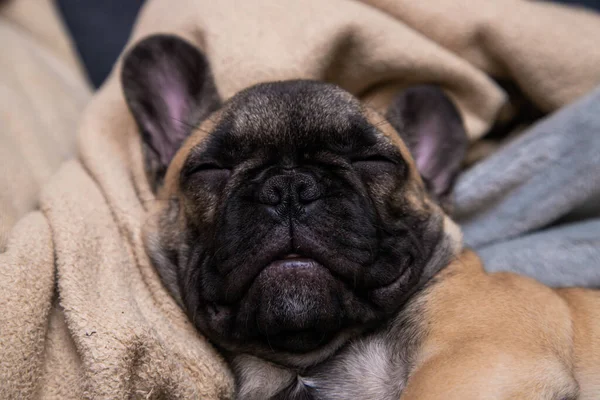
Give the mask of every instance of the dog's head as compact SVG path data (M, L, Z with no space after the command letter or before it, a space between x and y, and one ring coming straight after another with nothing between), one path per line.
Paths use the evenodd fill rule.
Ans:
M384 118L360 104L352 95L333 85L310 81L288 81L262 84L246 89L221 105L206 58L197 48L174 36L152 36L139 43L123 58L122 83L126 99L141 132L148 177L157 194L156 206L145 228L145 245L164 283L201 331L226 350L247 352L289 365L309 365L326 357L352 336L377 326L396 313L410 294L452 258L460 247L460 233L436 201L446 198L466 147L466 138L459 115L449 99L438 89L427 86L411 88L398 95Z

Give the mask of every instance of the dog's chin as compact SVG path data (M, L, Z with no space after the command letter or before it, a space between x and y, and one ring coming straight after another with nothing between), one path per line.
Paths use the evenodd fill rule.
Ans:
M329 269L313 259L291 256L270 262L256 277L241 301L234 306L211 306L197 321L214 342L227 350L237 353L248 353L287 365L306 366L322 360L330 355L352 337L364 331L382 317L347 284L332 274Z
M328 269L312 259L294 257L272 262L257 277L244 300L237 317L243 319L251 318L255 321L257 334L266 340L273 350L297 353L309 352L318 348L332 339L343 327L345 310L343 309L344 285L331 275Z

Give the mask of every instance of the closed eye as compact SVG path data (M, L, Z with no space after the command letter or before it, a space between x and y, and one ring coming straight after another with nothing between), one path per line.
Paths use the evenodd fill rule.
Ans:
M351 159L351 163L352 167L356 172L360 173L363 178L376 178L378 179L391 176L395 176L402 177L406 175L407 171L407 166L402 158L398 159L388 156L380 154L373 154L366 156L358 157Z
M229 176L231 173L231 169L225 167L217 163L213 162L205 162L201 163L187 166L183 172L184 176L189 177L193 175L200 174L211 174L209 175L217 174L220 176Z
M364 157L358 157L354 159L350 160L352 164L363 163L382 163L397 164L397 162L385 156L378 154L373 154L375 155L371 155Z

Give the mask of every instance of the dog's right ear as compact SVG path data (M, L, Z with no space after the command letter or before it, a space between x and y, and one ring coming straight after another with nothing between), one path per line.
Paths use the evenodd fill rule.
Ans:
M207 59L198 48L178 37L169 35L154 35L144 39L134 46L124 57L121 77L121 81L126 101L142 135L146 171L154 191L161 184L169 163L186 138L199 123L220 107L220 101Z

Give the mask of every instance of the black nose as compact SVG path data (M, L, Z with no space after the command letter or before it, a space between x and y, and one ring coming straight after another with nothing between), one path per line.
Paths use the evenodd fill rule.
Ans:
M267 205L275 207L282 205L297 207L302 207L318 199L321 195L316 179L311 174L292 172L290 173L278 174L270 177L265 181L260 189L258 198L261 203Z

